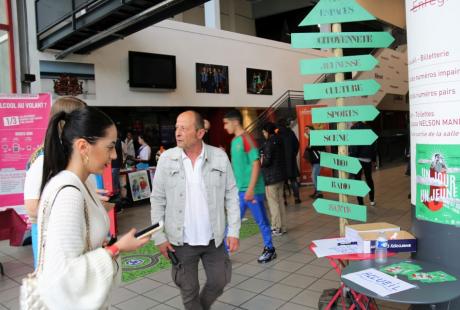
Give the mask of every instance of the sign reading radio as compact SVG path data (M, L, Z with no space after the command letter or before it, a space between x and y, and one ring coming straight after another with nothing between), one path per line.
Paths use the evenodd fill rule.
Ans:
M351 80L353 81L338 82L324 83L308 84L304 84L304 99L307 100L321 99L342 97L366 96L373 95L380 89L380 84L373 80Z
M364 181L345 179L318 176L318 191L325 191L334 193L350 195L364 197L371 190Z
M366 222L367 220L366 207L364 206L353 204L341 202L330 200L320 198L314 201L313 206L318 213L354 220Z

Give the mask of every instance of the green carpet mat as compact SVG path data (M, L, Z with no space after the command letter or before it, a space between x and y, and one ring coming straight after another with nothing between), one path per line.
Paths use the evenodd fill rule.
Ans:
M149 242L143 247L134 252L122 253L121 257L122 267L122 282L130 282L148 275L162 270L169 269L171 265L169 261L163 257L153 242ZM258 225L251 218L242 222L240 233L240 241L259 233Z

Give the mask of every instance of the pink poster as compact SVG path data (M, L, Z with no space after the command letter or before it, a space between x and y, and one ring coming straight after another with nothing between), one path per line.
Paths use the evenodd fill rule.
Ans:
M40 146L43 142L48 122L51 104L51 94L45 94L32 95L22 94L14 94L6 95L0 94L0 193L0 207L13 206L21 206L24 204L23 199L23 190L27 161L36 148Z

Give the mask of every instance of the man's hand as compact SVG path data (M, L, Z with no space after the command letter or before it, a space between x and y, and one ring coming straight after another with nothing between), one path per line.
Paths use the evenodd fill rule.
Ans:
M228 237L227 240L227 244L229 251L233 253L239 249L239 239L234 237Z
M244 200L246 201L253 202L255 200L254 197L254 190L252 190L248 189L245 193Z
M168 248L171 252L175 252L175 251L172 245L167 241L163 243L158 245L157 246L162 255L169 260L168 253L167 254Z

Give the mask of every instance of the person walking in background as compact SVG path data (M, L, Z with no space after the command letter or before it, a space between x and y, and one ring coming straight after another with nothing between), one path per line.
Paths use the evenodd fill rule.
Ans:
M249 134L245 132L242 126L242 115L238 110L234 109L226 113L223 120L225 130L231 135L235 136L231 143L231 161L239 192L241 216L243 218L247 209L250 209L254 219L258 226L264 242L264 248L262 253L258 259L258 263L266 263L276 258L276 252L272 240L272 234L270 225L264 205L265 195L265 187L262 176L260 173L261 168L259 152L253 139Z
M288 121L284 119L280 119L278 122L279 136L283 140L286 164L286 176L295 198L295 204L300 204L301 202L299 190L299 186L298 177L300 176L297 157L299 150L299 141L297 137L293 131L290 127Z
M372 166L376 159L376 141L371 145L365 145L349 146L349 156L355 157L359 159L362 168L354 177L355 180L361 180L363 172L365 177L365 180L370 189L369 196L370 202L370 206L374 207L376 204L374 198L375 193L374 184L372 177ZM362 122L356 122L350 129L372 129L366 123ZM358 196L357 198L359 205L364 205L363 197Z
M168 258L168 251L175 253L179 263L172 266L172 279L180 289L184 306L186 310L210 309L215 300L223 293L223 289L231 280L231 263L223 243L227 223L228 227L226 241L230 252L236 251L239 246L239 232L241 224L240 220L237 189L230 162L226 154L219 149L205 144L202 140L205 133L203 118L196 111L188 111L179 115L176 122L176 134L177 147L165 151L160 158L153 181L151 199L151 210L152 224L163 220L165 224L164 233L158 233L153 239L162 254ZM206 283L201 292L198 276L198 264L201 259L206 275Z
M34 266L37 267L37 257L38 251L37 247L38 243L38 229L36 221L40 196L40 188L43 174L44 152L43 145L34 151L27 164L25 181L24 186L24 203L29 220L31 223L31 230L32 248L34 260ZM85 102L75 97L69 96L65 96L56 100L52 106L50 116L51 117L61 112L69 113L75 110L83 108L87 106ZM64 123L60 123L61 129Z
M311 146L310 131L315 129L311 126L306 126L304 131L305 137L309 141L309 145L306 148L304 152L304 159L309 161L312 169L311 176L314 187L314 192L309 196L314 199L320 198L324 198L323 197L322 193L318 190L318 186L317 179L320 174L320 153L326 151L325 146Z
M119 253L136 250L150 240L145 238L139 240L134 237L135 229L123 236L113 245L104 247L109 230L109 219L106 210L98 199L94 187L87 180L90 174L102 174L107 164L116 158L115 145L117 138L117 131L112 119L94 107L86 107L69 113L63 112L55 114L49 123L45 139L44 150L46 158L44 162L38 218L40 247L38 252L39 262L37 277L40 301L49 309L108 309L110 304L109 299L110 291L120 279L121 273L119 259ZM61 131L61 124L65 122Z
M283 142L276 133L277 129L275 124L269 122L263 126L262 132L266 140L262 148L261 164L263 177L266 185L266 194L271 216L272 235L279 236L287 232L286 214L283 196L284 185L286 180L285 155Z
M122 141L123 159L124 163L127 159L134 160L136 156L135 154L135 150L133 137L131 132L127 132L126 137L124 141Z
M149 163L151 155L151 149L150 147L147 143L144 136L143 135L139 135L138 137L138 141L140 145L140 147L138 153L139 153L135 161L139 163L136 166L136 168L141 170L144 169L148 169L149 167Z

